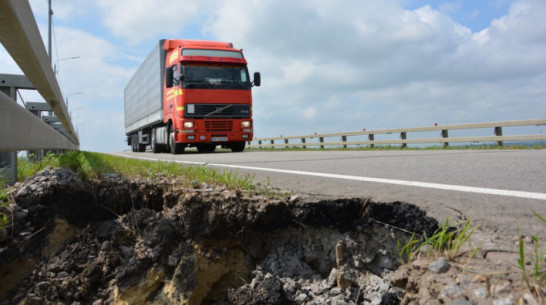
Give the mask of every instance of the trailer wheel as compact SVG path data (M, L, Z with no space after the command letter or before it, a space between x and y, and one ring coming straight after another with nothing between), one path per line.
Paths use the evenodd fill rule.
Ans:
M231 144L231 148L232 152L240 152L244 151L245 146L246 142L242 141L243 142L238 142Z
M137 145L136 134L132 134L131 137L131 142L132 152L137 152Z
M183 144L179 143L175 143L174 138L174 132L171 132L170 135L169 141L170 149L172 154L180 154L184 152L184 148Z
M161 152L161 148L157 143L156 134L156 130L155 127L152 131L151 136L151 148L153 153L159 153Z

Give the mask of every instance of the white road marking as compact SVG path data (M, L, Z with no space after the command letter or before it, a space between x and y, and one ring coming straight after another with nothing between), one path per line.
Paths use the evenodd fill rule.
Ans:
M237 165L207 163L203 162L183 161L173 159L171 160L161 160L150 158L129 156L121 154L111 154L113 155L130 158L153 161L159 161L174 162L182 164L195 165L204 165L216 167L222 167L229 168L271 172L309 176L338 179L357 181L379 183L426 188L445 190L492 195L515 197L529 199L546 200L546 193L541 193L520 191L464 186L444 184L423 182L400 180L379 178L345 175L323 173L280 169L256 167Z

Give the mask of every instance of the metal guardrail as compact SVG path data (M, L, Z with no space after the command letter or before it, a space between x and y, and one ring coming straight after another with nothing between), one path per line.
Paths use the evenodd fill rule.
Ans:
M75 145L79 145L78 137L73 126L58 83L53 70L36 22L30 6L27 0L0 0L0 41L5 48L40 94L49 105L55 114L65 127L71 137ZM0 137L0 151L5 151L3 144L6 141ZM19 141L23 141L31 145L33 145L22 137ZM70 149L70 147L57 147L61 149ZM19 131L12 128L10 130L15 133ZM1 128L11 128L3 124ZM38 129L34 132L40 132Z
M41 149L57 149L61 148L75 150L79 148L66 137L62 135L52 127L26 109L17 104L7 96L0 92L0 129L0 139L2 139L0 146L0 151L11 151ZM10 128L3 128L4 125L8 125ZM21 141L22 137L26 141Z
M305 148L313 146L323 148L326 146L341 146L346 149L349 145L368 145L373 148L376 145L400 145L405 148L409 144L440 143L447 147L449 143L476 142L495 142L501 147L505 141L535 141L546 140L546 134L510 135L503 135L502 127L542 125L546 125L546 119L533 119L529 120L507 121L482 123L419 127L390 129L336 133L266 138L255 138L248 143L248 148L283 148L298 147ZM449 130L476 129L482 128L493 128L494 136L483 136L449 137ZM427 132L432 131L440 131L440 137L436 138L418 138L412 139L408 138L408 133ZM400 139L380 140L376 139L376 135L384 135L387 134L400 134ZM367 136L369 140L363 141L348 141L347 139L352 136ZM341 140L325 142L325 138L337 138ZM318 142L310 142L311 139L318 139ZM290 142L290 140L296 140L300 142ZM275 143L275 141L283 141L280 143Z
M48 149L75 150L79 149L79 140L72 123L58 83L53 70L28 0L0 0L0 42L25 74L25 76L4 74L0 75L0 182L7 178L8 183L15 182L17 174L17 150ZM30 111L38 112L30 108L26 109L17 104L17 96L15 92L19 89L36 89L62 124L53 124L49 126Z

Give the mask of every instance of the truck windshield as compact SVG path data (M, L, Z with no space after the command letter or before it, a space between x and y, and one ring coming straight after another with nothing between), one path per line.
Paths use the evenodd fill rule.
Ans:
M208 65L184 65L182 71L182 87L190 89L194 88L211 89L241 89L250 90L251 86L247 70L245 66L229 65L218 66Z

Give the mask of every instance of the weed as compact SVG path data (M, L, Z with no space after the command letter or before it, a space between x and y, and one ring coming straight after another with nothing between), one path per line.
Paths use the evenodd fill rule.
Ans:
M468 240L478 227L476 226L471 229L471 223L469 219L463 224L461 229L457 230L453 226L449 224L449 219L447 219L443 226L439 227L431 237L424 236L424 240L422 242L418 239L415 238L415 233L411 236L409 240L405 245L401 246L399 239L397 242L400 257L403 262L409 262L414 258L416 254L423 253L428 257L441 253L449 259L451 259L457 256L461 248ZM473 255L478 251L474 248Z
M413 258L417 251L419 247L417 244L419 243L419 239L415 239L415 233L413 233L410 238L408 242L403 246L401 248L400 241L401 240L397 240L397 246L399 250L399 255L403 262L407 263L413 260Z
M6 213L4 208L9 204L9 191L8 187L5 182L4 178L0 176L0 230L1 230L8 226L9 222L9 218L7 213Z
M518 266L522 272L522 278L525 283L531 292L540 299L542 300L546 297L540 288L546 286L546 244L543 245L541 250L539 251L540 246L539 243L540 241L538 236L534 234L531 238L534 247L532 255L527 256L525 252L525 244L524 239L520 236L519 243L519 249ZM546 224L546 219L533 210L532 211L536 217ZM526 267L527 262L530 262L532 267L529 271Z

